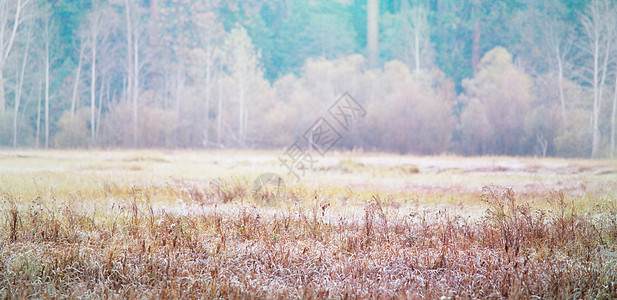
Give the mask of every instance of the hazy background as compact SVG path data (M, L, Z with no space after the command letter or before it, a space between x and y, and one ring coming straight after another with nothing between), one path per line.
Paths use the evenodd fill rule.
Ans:
M613 1L561 0L467 0L337 0L212 1L208 0L82 1L0 0L0 147L65 148L83 147L230 148L282 148L294 143L346 90L366 109L367 115L357 121L338 146L342 149L358 149L419 154L457 153L467 155L496 154L550 156L612 157L615 151L617 96L617 6Z

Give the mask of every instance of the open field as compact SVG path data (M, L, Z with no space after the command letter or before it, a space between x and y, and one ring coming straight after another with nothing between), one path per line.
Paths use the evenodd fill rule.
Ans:
M282 151L261 152L241 151L34 151L0 152L0 298L34 297L237 298L407 298L414 299L453 298L617 298L617 161L493 157L467 158L451 156L418 157L367 153L333 153L321 158L296 183L277 159ZM283 175L287 189L268 188L255 194L250 187L258 175L271 172Z

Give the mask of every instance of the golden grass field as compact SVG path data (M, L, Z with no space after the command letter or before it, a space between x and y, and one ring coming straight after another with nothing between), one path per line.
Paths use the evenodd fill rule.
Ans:
M388 154L352 152L332 153L320 158L297 183L277 160L283 151L93 151L30 151L0 151L0 298L287 298L526 299L555 298L616 299L617 295L617 161L492 157L466 157L448 156L419 157ZM284 175L286 189L267 188L255 194L250 187L259 174L272 172Z

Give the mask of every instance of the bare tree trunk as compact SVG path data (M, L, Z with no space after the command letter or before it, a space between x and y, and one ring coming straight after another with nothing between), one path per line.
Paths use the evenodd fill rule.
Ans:
M613 95L613 109L611 113L611 157L612 159L615 155L615 127L617 124L615 124L615 118L617 118L617 76L615 76L615 83Z
M91 101L90 105L91 121L91 143L94 144L95 142L95 128L96 94L96 66L97 44L97 30L98 24L92 26L91 47L91 67L90 94ZM94 21L98 23L98 19Z
M109 103L110 93L110 84L108 80L106 88L107 87L105 92L103 92L103 87L105 84L103 83L101 87L99 99L99 105L96 130L97 137L99 132L102 114L103 107L105 99L104 100L103 94L105 94L107 99L107 103ZM107 78L103 77L103 82L105 82Z
M83 43L81 43L80 48L80 52L78 60L78 64L74 81L73 91L71 105L71 111L70 113L72 119L74 116L75 111L77 107L78 91L79 82L81 71L82 63L83 59L84 49L85 48Z
M175 146L178 147L179 139L178 140L180 127L179 125L181 116L181 91L184 87L185 78L180 69L178 69L176 75L176 82L175 101L176 105L175 110L176 118L176 133L174 136Z
M591 157L594 158L596 157L599 145L599 130L598 121L600 113L599 100L598 74L599 45L598 39L596 39L594 44L593 65L593 80L592 84L593 90L593 99L592 132L592 150Z
M42 96L41 98L42 90L42 78L43 77L39 76L39 80L37 96L38 96L37 104L37 112L36 133L36 148L40 148L40 130L41 112L41 108Z
M3 113L5 110L5 98L4 83L3 72L3 68L4 67L0 66L0 113Z
M570 50L571 44L570 36L568 32L570 28L562 21L558 21L555 17L552 16L550 11L545 8L539 12L539 16L544 16L544 24L541 37L550 42L550 50L547 59L551 61L554 56L556 71L557 71L559 95L561 108L562 128L563 133L567 130L567 121L564 85L564 63L566 62L568 54Z
M222 78L221 77L220 66L218 74L219 74L217 81L217 103L218 101L217 110L217 143L221 148L222 136L222 103L221 86L221 82Z
M169 106L170 90L170 85L171 77L170 72L166 69L165 68L164 75L164 85L163 100L163 108L168 110Z
M243 143L243 145L247 146L247 133L249 126L248 128L249 115L250 111L249 109L245 109L244 118L243 125L244 123L244 128L243 132L244 136L242 137Z
M244 146L245 141L244 140L244 117L245 111L244 113L245 107L245 80L241 79L239 82L239 118L238 135L239 141L242 146Z
M209 133L208 129L210 121L209 115L211 98L211 77L213 60L212 57L213 56L211 47L208 44L206 56L207 58L206 72L205 85L206 92L205 98L205 111L204 122L205 120L204 129L204 145L208 148L209 140Z
M599 124L601 113L603 97L603 89L607 73L609 58L611 51L611 44L613 36L613 27L612 20L607 18L605 14L609 9L608 2L593 1L590 5L589 13L583 17L582 24L589 42L593 63L592 76L593 100L593 107L591 124L592 134L592 145L591 158L597 158L601 139ZM602 65L599 64L602 59Z
M46 29L45 52L45 149L49 148L49 104L50 74L50 41L49 24L49 20L46 24Z
M418 3L412 10L412 20L413 25L414 45L415 74L418 75L420 72L421 67L420 52L420 42L423 37L422 37L424 22L423 8Z
M21 20L20 19L22 9L28 4L29 0L22 1L22 0L17 0L12 29L8 40L5 45L4 37L6 28L5 25L8 19L9 11L8 5L11 1L3 1L0 4L0 20L1 24L0 31L0 113L5 112L6 108L6 104L3 73L6 61L7 61L15 40Z
M95 127L95 141L98 136L99 129L100 125L101 114L103 98L104 91L106 83L106 76L102 75L102 80L99 87L98 106L96 110Z
M29 54L29 50L31 38L30 32L28 32L26 47L24 52L24 56L22 65L18 80L16 84L15 101L14 113L13 124L13 147L16 148L17 144L18 128L17 124L18 124L19 109L23 87L23 83L25 75L25 71Z
M605 85L607 75L608 71L608 66L611 50L612 32L611 33L610 31L606 33L607 35L605 39L606 44L605 47L605 52L603 58L603 62L601 70L601 75L599 87L599 97L598 101L599 101L598 105L601 109L603 101L603 93Z
M565 96L563 84L563 77L564 79L563 70L563 65L562 58L560 52L561 51L557 48L557 53L558 75L558 82L560 101L561 105L562 123L564 133L567 129L566 107L565 100Z
M377 66L378 57L379 53L378 43L379 27L379 0L367 0L367 52L369 67L373 68Z
M130 6L129 0L125 0L125 12L126 16L127 36L127 82L126 97L127 101L133 101L133 62L133 56L132 52L133 48L133 44L132 40L133 34L131 19L131 15ZM134 112L133 119L133 147L137 147L137 120L135 114L136 108L133 102L133 108Z
M414 42L415 62L415 73L417 76L420 72L420 47L419 45L420 35L418 27L414 28Z
M137 147L138 143L138 103L137 103L139 91L139 52L138 39L136 34L134 35L133 44L133 93L132 97L133 109L133 147ZM134 28L133 30L134 34L135 32Z
M595 158L597 157L601 139L599 126L599 122L601 114L602 105L603 99L603 88L605 84L606 75L607 71L609 54L610 43L608 43L603 63L601 67L598 65L599 55L599 46L596 45L596 51L594 51L594 56L597 56L594 59L594 81L593 85L594 93L593 118L592 153L592 157ZM598 72L602 72L600 78L598 78Z

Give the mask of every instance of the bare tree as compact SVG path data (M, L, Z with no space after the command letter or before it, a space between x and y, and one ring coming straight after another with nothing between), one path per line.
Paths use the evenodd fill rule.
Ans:
M110 85L109 80L106 81L106 77L104 75L99 91L99 104L97 116L96 129L96 134L98 135L99 130L101 121L101 117L103 109L103 105L105 100L104 95L106 94L108 99L111 96L109 95Z
M539 38L547 43L541 43L543 55L553 71L557 76L559 97L561 109L561 123L563 132L567 129L567 113L564 87L565 73L572 51L572 47L574 38L568 25L563 20L559 20L555 11L562 12L564 8L561 2L557 1L545 2L538 2L538 3L531 1L531 5L538 5L538 9L533 9L535 19L541 20L539 24L535 23L531 24L539 34Z
M232 29L224 44L225 64L231 76L237 84L238 90L238 127L237 138L241 146L245 146L248 116L247 103L247 95L252 87L256 79L262 77L262 72L258 65L258 55L255 50L250 37L244 27L240 26Z
M44 58L45 94L44 98L45 100L44 110L45 112L45 149L49 148L49 135L50 123L49 116L50 88L50 79L51 57L51 49L52 31L53 23L49 15L47 15L44 26L44 51L45 55Z
M367 53L369 65L371 67L376 67L379 54L378 40L379 38L379 0L367 0Z
M567 122L566 105L564 87L564 65L571 48L571 40L560 35L553 26L551 21L547 20L548 34L548 40L553 51L555 64L557 72L559 93L561 107L562 125L563 130L565 131L567 127ZM564 31L560 32L564 34Z
M101 22L101 12L99 8L95 8L89 17L90 41L91 63L90 96L90 103L91 121L90 125L91 137L91 143L95 144L95 140L96 116L95 114L96 110L96 83L97 75L96 77L97 54L98 39Z
M209 116L211 97L211 80L213 71L214 55L213 47L207 44L206 53L206 57L205 92L205 103L204 122L205 120L204 129L204 145L207 146L209 142L209 136L208 132L209 122Z
M18 32L18 28L22 21L22 14L25 8L28 4L30 0L14 0L12 1L0 1L0 112L4 112L6 103L4 87L4 79L3 74L6 62L13 47Z
M137 94L138 64L138 46L134 26L134 13L131 8L132 1L125 0L126 27L127 43L127 87L126 94L127 100L132 103L133 113L133 147L137 147L138 141L138 117Z
M83 42L80 42L80 51L78 61L78 65L76 69L76 73L75 75L73 89L71 105L71 112L70 110L71 117L73 117L78 104L79 90L79 85L82 65L85 46Z
M614 88L613 93L613 107L611 113L611 157L612 159L615 155L615 140L616 128L615 128L617 124L615 124L617 117L617 64L615 64L615 85L612 87Z
M218 70L217 75L218 73L217 80L217 121L216 119L217 125L217 143L220 148L222 145L222 110L223 112L222 105L222 86L221 88L222 82L221 83L222 79L221 73L222 65L218 63L217 68Z
M19 72L17 81L16 82L15 100L13 122L13 147L15 148L17 147L18 125L19 109L22 96L23 85L27 63L29 58L31 37L30 26L27 32L27 38L25 48L23 52L23 60L20 72Z
M205 93L205 109L203 118L204 122L203 137L203 145L208 146L210 143L209 129L210 125L210 109L212 100L212 78L217 70L214 65L217 63L217 53L216 49L220 42L220 38L224 32L222 24L218 21L213 12L214 1L195 1L193 0L191 4L191 12L188 17L191 23L188 32L192 33L192 41L193 49L192 53L199 57L196 62L198 69L202 69L197 72L199 75L198 81L203 81Z
M430 29L428 21L427 2L422 0L402 1L400 12L393 14L386 14L384 20L384 24L391 24L385 28L381 38L386 47L386 53L390 58L402 61L413 69L416 75L420 74L422 68L427 69L432 63L432 46L430 40Z
M138 103L137 103L139 95L139 72L140 66L139 57L139 43L138 32L134 27L133 32L133 48L132 52L133 56L133 61L132 65L133 69L132 73L133 77L132 101L133 111L133 134L134 132L133 141L133 147L137 147L138 143Z
M415 6L411 10L411 22L413 30L413 48L415 67L415 74L418 75L421 69L421 58L428 49L426 45L429 41L428 22L426 9L420 1L416 1Z
M590 3L586 13L582 16L581 21L586 39L586 43L582 47L591 55L592 63L591 74L589 80L593 90L593 97L592 126L592 150L591 157L597 157L600 145L601 137L599 122L601 114L603 98L603 92L608 71L609 60L612 49L612 42L615 29L613 17L611 13L611 6L607 0L595 0Z
M184 73L184 69L179 67L176 71L175 90L175 101L176 105L175 110L176 122L179 122L181 118L180 114L181 112L182 92L184 89L186 78ZM174 137L175 145L178 146L179 140L179 131Z
M37 93L37 109L36 130L36 148L40 148L40 133L41 113L41 108L42 96L41 98L42 90L42 85L43 83L42 76L37 76L39 77Z

